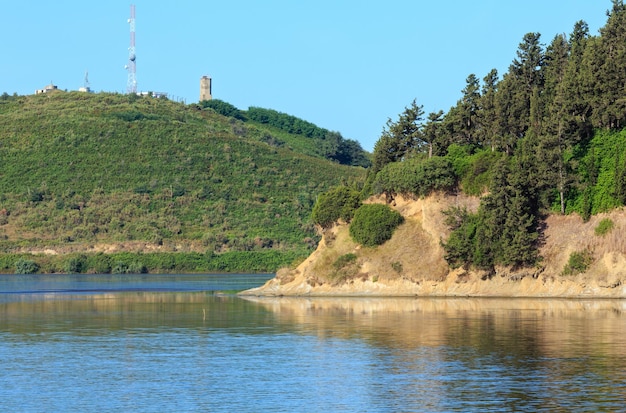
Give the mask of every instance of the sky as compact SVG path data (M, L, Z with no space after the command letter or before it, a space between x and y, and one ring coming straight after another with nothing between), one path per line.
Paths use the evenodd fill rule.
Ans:
M136 54L138 91L168 92L169 97L190 104L198 101L200 78L205 75L211 76L213 97L230 103L243 110L251 106L267 108L293 115L357 141L371 152L388 119L394 120L414 99L428 113L440 110L448 111L460 98L467 76L473 73L481 79L494 67L502 75L507 71L525 34L539 31L542 43L547 44L559 33L570 34L577 20L585 20L594 36L606 22L606 12L612 5L610 0L463 0L432 1L418 0L269 0L190 1L138 0L76 1L0 0L0 93L30 95L52 82L61 89L76 90L83 86L86 72L92 90L125 93L128 75L126 69L130 39L130 4L136 5Z

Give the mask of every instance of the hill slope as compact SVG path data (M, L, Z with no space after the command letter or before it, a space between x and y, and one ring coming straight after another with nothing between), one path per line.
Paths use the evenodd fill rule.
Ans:
M51 95L25 96L0 101L0 238L0 248L5 252L53 247L55 251L78 251L94 244L116 244L141 241L167 250L226 251L274 250L291 251L304 256L314 244L315 233L308 217L317 194L342 181L362 180L363 168L349 167L296 152L288 147L271 147L271 131L259 125L245 125L195 105L185 105L161 99L125 95L68 93L59 92Z

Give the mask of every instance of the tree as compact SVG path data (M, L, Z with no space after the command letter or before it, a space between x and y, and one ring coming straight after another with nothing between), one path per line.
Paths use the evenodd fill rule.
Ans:
M565 196L571 181L570 172L571 168L565 156L578 141L579 133L574 129L575 123L572 116L568 110L567 100L568 94L566 79L570 62L570 46L564 35L557 35L546 49L546 54L544 70L545 87L543 97L546 107L545 120L545 132L538 137L535 147L535 159L539 166L540 174L544 177L545 189L556 189L559 194L560 211L563 215L566 209Z
M408 156L411 152L422 150L426 143L423 139L422 133L424 112L422 105L417 105L416 100L413 100L412 104L403 111L396 122L388 119L386 126L379 141L375 144L374 151L374 169L376 173L383 168L387 163L398 161Z
M437 112L431 112L428 116L427 122L424 127L423 132L423 140L427 143L428 147L428 157L432 159L433 153L433 147L436 142L440 140L442 133L442 129L441 124L443 120L443 113L445 113L441 110Z
M591 43L585 51L587 53L590 75L586 79L594 82L595 89L592 118L596 126L614 130L622 128L626 123L626 101L623 97L623 92L626 88L626 74L623 69L626 65L626 7L621 0L613 0L613 8L608 14L608 20L606 24L600 31L599 41Z
M462 142L468 144L472 145L476 144L475 138L475 134L478 128L478 116L480 96L480 84L478 79L474 74L470 74L466 79L466 87L462 90L463 96L458 105L460 109L460 119L461 126L460 130L462 135Z
M500 144L504 147L507 153L515 146L515 142L523 137L530 126L531 108L531 100L534 95L538 95L543 87L543 78L541 70L544 63L544 56L539 33L527 33L520 44L517 53L517 57L509 67L509 71L504 77L500 84L496 104L498 116L500 120L500 133L503 140Z
M479 122L481 126L477 132L478 135L477 140L482 146L489 145L494 152L495 148L495 143L497 139L498 129L498 119L496 109L496 96L498 88L498 73L496 69L492 69L483 79L483 86L481 92L481 96L479 104L481 110L478 112Z

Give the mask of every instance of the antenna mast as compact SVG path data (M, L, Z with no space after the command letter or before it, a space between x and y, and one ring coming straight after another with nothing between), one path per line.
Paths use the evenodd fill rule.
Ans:
M130 25L130 42L128 64L125 66L128 72L127 87L127 94L137 94L136 65L135 42L135 5L131 3L130 10L130 18L127 20Z

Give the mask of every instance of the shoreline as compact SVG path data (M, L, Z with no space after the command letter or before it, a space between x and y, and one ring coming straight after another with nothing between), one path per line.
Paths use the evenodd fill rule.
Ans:
M585 222L577 215L552 215L545 220L544 240L538 249L543 259L538 266L531 268L517 268L497 267L490 271L451 269L447 264L441 243L449 234L442 212L451 206L466 207L470 210L478 206L478 198L439 194L416 200L398 197L392 207L404 216L405 221L385 244L372 248L365 248L355 243L349 235L349 226L342 222L325 232L316 250L296 268L279 270L276 277L263 286L239 293L246 296L361 297L422 297L529 298L626 299L626 236L626 212L623 208L595 216ZM572 253L587 251L593 258L592 263L583 271L573 275L565 275L565 270ZM611 219L615 226L611 233L600 237L594 232L599 220ZM348 253L355 257L352 264L337 269L340 258ZM368 202L386 202L382 198L372 198Z

